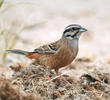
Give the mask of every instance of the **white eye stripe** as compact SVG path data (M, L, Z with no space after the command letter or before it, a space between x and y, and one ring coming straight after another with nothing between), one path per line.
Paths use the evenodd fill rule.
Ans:
M71 40L74 39L70 36L65 38L67 38L67 39Z
M73 35L78 33L80 31L77 30L72 31L74 32L71 31L67 32L65 31L64 35L67 37L71 36L72 38Z
M69 32L66 32L65 35L67 37L71 36L73 35Z

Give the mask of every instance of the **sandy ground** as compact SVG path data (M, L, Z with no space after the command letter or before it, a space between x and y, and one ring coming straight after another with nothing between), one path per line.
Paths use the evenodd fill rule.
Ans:
M37 96L44 100L92 100L96 99L103 100L109 100L110 94L110 80L109 76L110 72L110 56L109 52L110 46L110 22L109 24L110 18L110 5L109 7L110 1L108 0L53 0L55 1L49 0L19 0L6 0L0 9L0 33L4 28L8 34L11 34L8 38L9 38L8 45L13 44L13 36L17 36L16 43L13 48L26 50L31 51L37 47L44 44L56 41L60 38L65 27L70 24L79 24L88 29L88 32L84 33L81 37L79 43L79 51L78 55L76 59L72 64L67 67L63 68L58 71L65 74L65 78L67 79L67 83L63 82L60 78L53 79L57 76L53 70L50 75L53 80L53 84L48 83L45 79L46 69L42 66L38 66L32 65L30 60L22 56L12 54L8 54L5 59L4 63L2 59L3 57L2 51L6 49L6 44L4 38L7 34L2 36L0 34L0 60L0 72L1 78L0 87L4 92L0 94L1 100L5 100L3 98L7 98L6 100L15 100L16 96L14 99L10 98L8 99L8 95L12 95L11 90L18 92L14 92L17 96L22 98L17 100L25 100L24 97L31 93L32 100L36 100ZM7 93L5 88L3 85L4 83L7 88L9 87L9 93ZM9 67L11 64L11 68ZM23 96L22 94L23 91Z

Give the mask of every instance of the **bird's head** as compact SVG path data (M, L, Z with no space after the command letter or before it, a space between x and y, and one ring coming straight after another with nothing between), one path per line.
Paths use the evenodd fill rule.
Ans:
M79 25L75 24L70 24L72 25L68 25L65 29L63 33L63 36L68 39L71 40L75 39L79 39L79 38L81 34L82 33L88 30L84 28Z

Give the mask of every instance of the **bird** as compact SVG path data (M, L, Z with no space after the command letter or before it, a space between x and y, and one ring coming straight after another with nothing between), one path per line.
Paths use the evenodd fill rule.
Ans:
M39 47L35 49L31 52L17 49L9 50L7 50L7 52L23 55L30 59L34 59L36 64L44 66L48 66L51 69L53 69L57 72L55 73L59 73L58 71L59 69L68 65L72 63L72 62L76 57L78 53L79 45L78 43L80 36L82 33L87 31L88 30L80 25L76 24L71 24L65 27L67 28L64 29L62 37L58 40L49 44L46 44Z

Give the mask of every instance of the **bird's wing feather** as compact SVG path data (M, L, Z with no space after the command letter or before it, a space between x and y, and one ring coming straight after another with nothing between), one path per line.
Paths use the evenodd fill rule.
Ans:
M56 41L56 42L46 45L40 46L40 47L35 49L34 52L37 53L41 54L54 55L56 54L60 47L59 41Z

